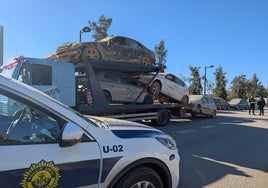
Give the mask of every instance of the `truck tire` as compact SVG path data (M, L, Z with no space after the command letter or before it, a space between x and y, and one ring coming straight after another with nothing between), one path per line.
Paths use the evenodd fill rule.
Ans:
M122 177L119 180L114 187L115 188L133 188L135 187L140 188L144 187L145 188L164 188L162 179L161 178L157 172L152 169L148 167L138 167L128 172Z
M162 110L159 110L157 114L157 118L153 120L152 119L152 123L158 126L163 126L167 125L170 121L170 115L168 111L169 110L164 109L160 109Z

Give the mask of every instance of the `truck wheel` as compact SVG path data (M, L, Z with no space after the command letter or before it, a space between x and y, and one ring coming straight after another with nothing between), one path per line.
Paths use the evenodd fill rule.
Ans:
M157 119L153 120L152 119L152 123L156 124L158 126L163 126L167 125L170 121L170 115L168 111L164 109L163 109L159 111L158 111L157 115Z
M121 178L119 180L114 187L115 188L159 188L164 188L162 180L158 173L153 170L153 169L146 167L139 167L132 170L127 173Z
M161 90L161 86L160 82L156 81L154 81L149 88L149 92L154 96L158 96Z
M154 102L154 100L152 96L148 95L146 95L143 102L145 104L153 104Z
M109 92L105 90L104 92L103 90L104 94L104 95L108 103L111 103L112 102L112 98L110 93Z

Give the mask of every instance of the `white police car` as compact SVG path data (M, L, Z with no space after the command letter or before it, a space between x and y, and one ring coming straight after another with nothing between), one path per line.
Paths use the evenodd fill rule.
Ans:
M137 187L174 188L178 186L179 178L179 163L180 159L175 142L171 137L156 129L136 123L113 119L91 117L88 119L37 90L20 82L0 76L0 178L0 187L47 187L51 188L56 187L113 187L120 188Z

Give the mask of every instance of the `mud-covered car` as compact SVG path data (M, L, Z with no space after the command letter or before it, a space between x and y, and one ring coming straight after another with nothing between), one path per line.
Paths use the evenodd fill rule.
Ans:
M138 41L122 36L111 36L113 37L108 37L98 41L92 42L68 42L61 45L57 48L56 52L57 56L65 61L79 62L82 56L85 56L92 60L112 61L134 63L148 65L155 65L155 56L154 52L150 50Z
M217 113L217 108L212 98L209 97L205 95L189 95L189 107L187 110L188 113L191 113L192 117L194 117L197 115L201 115L211 117L215 117Z
M230 108L230 104L224 99L222 98L214 97L212 98L217 107L217 110L228 110Z
M158 73L157 75L153 74L145 74L135 75L134 78L138 80L140 82L144 84L149 84L148 89L151 94L162 103L163 102L171 103L174 102L178 103L177 102L185 104L188 104L189 100L189 92L188 88L184 82L180 79L174 75L169 73Z
M249 109L249 105L247 100L246 99L234 98L235 99L231 99L229 102L230 106L231 109L242 110L247 110Z
M108 102L113 103L134 103L151 104L155 101L154 100L151 94L146 90L144 90L144 87L138 84L133 78L126 74L118 72L108 71L96 71L96 75L98 80L99 80L101 87Z

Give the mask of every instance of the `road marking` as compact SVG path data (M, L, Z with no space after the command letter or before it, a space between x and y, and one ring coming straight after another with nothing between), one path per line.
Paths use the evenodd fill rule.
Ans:
M180 134L187 134L193 132L195 132L195 130L189 129L185 130L176 132Z
M202 126L201 128L207 129L217 127L213 125L208 125L206 126Z

